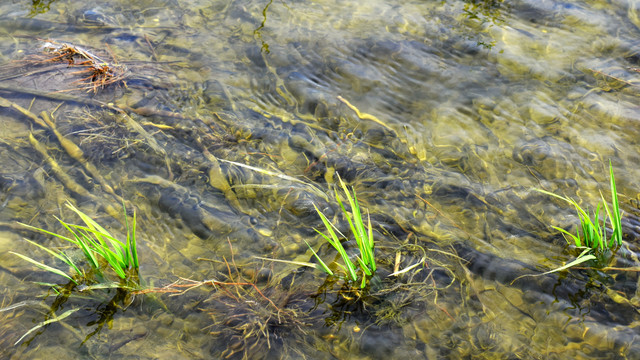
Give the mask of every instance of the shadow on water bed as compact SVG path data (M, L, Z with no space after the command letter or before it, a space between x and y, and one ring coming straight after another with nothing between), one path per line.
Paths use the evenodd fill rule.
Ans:
M312 3L164 1L78 3L59 0L47 4L49 10L33 14L15 4L1 4L0 35L0 273L0 355L9 358L37 358L62 348L72 357L207 358L596 358L636 358L640 356L638 298L638 214L635 181L638 177L637 78L638 11L621 4L518 1L347 2L317 1ZM67 199L111 232L123 231L121 199L137 209L141 289L127 292L112 289L74 290L64 297L35 282L56 284L62 280L7 253L11 250L47 263L48 255L20 240L22 236L48 247L67 251L62 242L20 229L18 221L59 233L62 229L53 216L68 219ZM531 190L538 187L591 204L598 203L598 190L607 190L606 159L612 159L623 213L623 244L605 269L581 268L531 278L572 260L564 240L550 225L572 230L577 222L573 209ZM338 256L313 229L324 228L314 205L344 234L347 254L358 254L333 191L339 175L357 193L359 204L370 213L375 243L376 274L364 288L298 265L262 260L258 257L302 263L316 263L305 241L335 270ZM42 38L77 49L73 55L59 47L46 53Z

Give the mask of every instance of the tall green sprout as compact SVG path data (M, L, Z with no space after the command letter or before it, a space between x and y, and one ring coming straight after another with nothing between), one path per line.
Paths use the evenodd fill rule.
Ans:
M348 211L341 199L337 187L335 190L335 195L343 214L347 220L358 247L360 251L360 255L356 257L357 262L353 262L344 248L336 232L343 238L346 238L334 225L330 223L326 216L314 205L327 230L327 235L316 229L313 229L338 251L345 265L339 264L338 265L354 283L358 278L357 269L358 265L363 274L360 287L364 288L368 277L372 276L376 270L373 233L369 214L367 212L367 226L365 226L363 216L354 190L350 191L342 180L338 175L339 181L352 212ZM334 275L333 272L311 247L307 244L320 264L320 268L330 275Z
M55 233L26 224L21 224L27 228L60 238L73 244L83 252L85 259L97 274L102 275L105 268L110 269L122 280L129 279L131 275L137 275L139 265L136 240L136 217L135 210L130 226L126 213L126 208L124 212L127 232L127 236L124 242L117 239L95 221L68 202L65 205L79 216L85 225L75 225L56 218L70 233L70 237ZM76 278L84 278L84 273L65 252L52 250L27 239L30 243L39 247L65 263L75 272L75 277L61 270L52 267L21 254L10 252L15 255L36 265L45 270L64 277L77 284Z

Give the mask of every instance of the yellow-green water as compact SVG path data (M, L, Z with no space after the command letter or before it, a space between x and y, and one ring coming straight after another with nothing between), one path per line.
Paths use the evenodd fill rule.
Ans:
M0 355L4 358L49 358L54 351L71 358L214 358L607 359L640 358L638 273L638 237L640 233L638 186L640 45L640 6L633 1L168 1L56 1L0 4L0 174ZM120 198L137 210L141 282L148 292L134 295L108 290L78 291L64 297L35 282L64 284L64 279L43 271L8 252L15 251L63 268L21 238L26 237L49 247L68 245L20 227L17 221L62 232L55 216L77 221L63 205L68 199L115 233L124 234ZM333 193L337 173L353 187L373 223L379 278L364 292L348 290L343 281L297 265L256 258L312 262L306 241L328 262L340 260L312 229L324 227L312 204L346 229ZM586 206L596 206L602 190L608 199L608 161L613 163L623 215L624 246L610 260L617 270L589 271L582 269L539 277L515 278L557 268L575 256L551 225L568 228L577 224L574 209L530 189L541 188L579 199ZM61 91L78 86L76 70L63 63L41 64L44 39L73 43L125 67L125 82L92 92ZM80 147L86 160L78 160L54 132L15 110L18 104L33 114L52 113L58 133ZM183 279L211 281L184 293L169 293L161 288ZM387 275L419 263L398 277ZM40 323L68 315L27 333Z

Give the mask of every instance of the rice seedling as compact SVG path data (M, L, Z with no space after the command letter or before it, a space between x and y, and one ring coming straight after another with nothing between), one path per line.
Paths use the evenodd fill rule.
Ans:
M573 243L578 249L582 249L581 254L572 262L553 271L562 270L596 258L600 255L621 245L622 241L621 215L616 188L614 175L612 166L610 161L610 173L611 205L610 208L604 196L600 191L602 202L598 204L592 214L589 213L589 209L584 209L574 200L570 198L539 189L533 189L539 192L565 201L574 206L580 221L580 225L574 234L560 227L551 226L563 234L568 243ZM611 236L607 240L607 219L611 228Z
M127 232L126 240L123 242L117 239L95 221L68 202L66 206L78 215L85 225L75 225L56 218L70 233L70 237L59 234L26 224L21 225L33 230L57 237L73 244L82 251L86 260L97 275L102 276L105 269L110 269L122 280L130 280L137 277L139 265L136 245L136 215L134 210L133 218L130 225L125 211L125 221ZM69 273L47 265L22 254L11 252L15 255L34 264L42 269L63 277L64 277L78 285L78 280L86 280L86 275L64 251L55 251L27 239L28 242L37 246L68 265L74 272Z
M340 241L340 238L346 238L327 218L318 208L314 203L314 206L327 229L327 234L315 229L329 244L338 251L345 265L337 264L351 280L355 282L358 278L356 267L357 263L362 273L361 289L365 287L367 282L367 278L373 275L376 270L376 266L374 252L374 243L370 217L367 212L367 226L365 226L362 212L359 205L355 191L350 192L340 177L338 176L339 181L351 209L350 213L345 206L336 187L335 192L336 198L344 216L347 220L351 231L355 239L361 255L356 257L357 262L353 262ZM331 276L335 274L318 255L308 243L307 244L320 264L319 268Z

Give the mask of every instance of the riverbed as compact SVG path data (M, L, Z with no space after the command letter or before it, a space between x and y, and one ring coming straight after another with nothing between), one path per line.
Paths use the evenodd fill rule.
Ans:
M427 359L640 359L639 310L640 163L640 6L636 1L466 0L426 1L241 1L155 0L86 2L51 0L0 4L0 284L0 355L4 358L49 358L53 352L72 358L198 359L202 358ZM82 253L63 240L27 229L20 222L62 234L65 230L56 217L73 224L80 221L65 203L72 203L118 237L125 237L135 209L139 260L138 289L73 287L63 278L10 253L17 252L67 272L65 265L23 238L82 259ZM601 264L587 263L569 270L544 274L573 260L579 253L554 226L574 232L579 220L572 205L534 190L541 189L572 198L592 212L603 198L610 202L610 163L615 177L622 215L623 243ZM357 247L337 199L345 200L339 177L356 193L375 240L376 272L364 289L341 274L341 258L315 230L326 231L316 207L342 232L346 250L355 259ZM321 271L310 247L337 273L333 277Z

